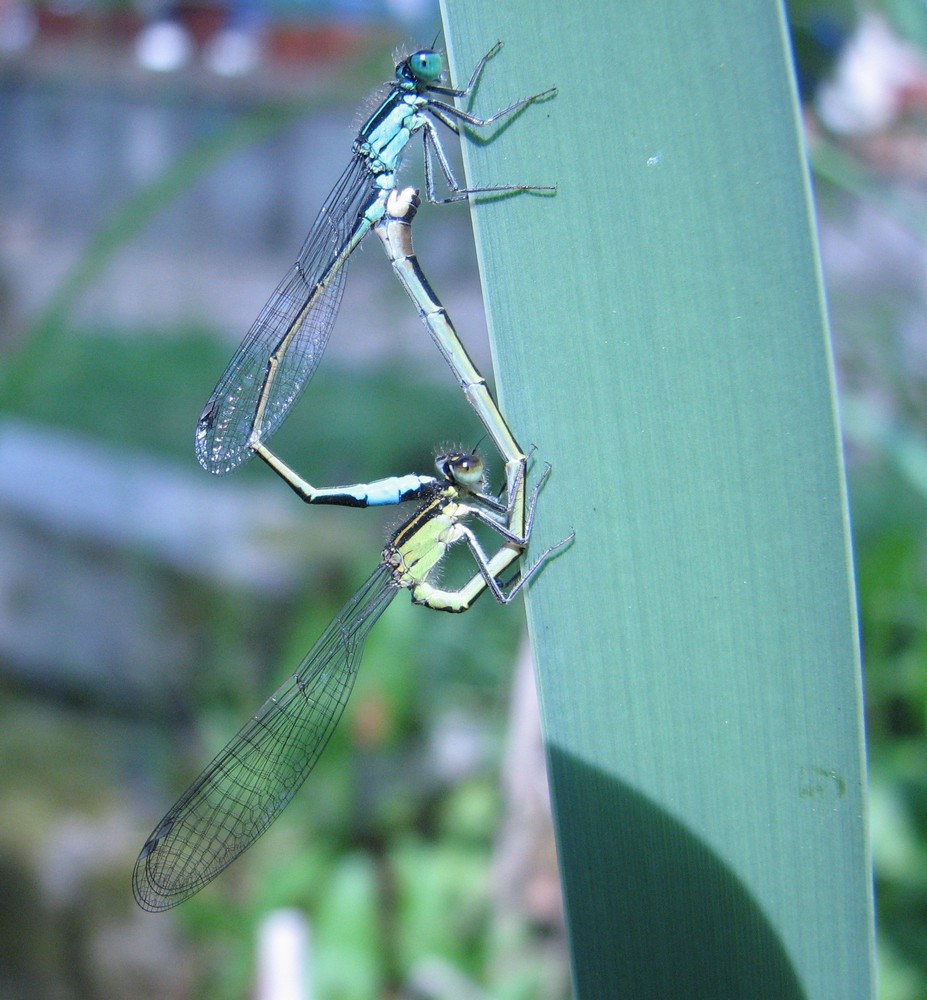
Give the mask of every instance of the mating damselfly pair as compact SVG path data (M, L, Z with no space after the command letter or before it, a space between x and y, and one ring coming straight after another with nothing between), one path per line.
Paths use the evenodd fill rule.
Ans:
M527 483L528 456L517 442L424 275L412 248L411 223L420 204L417 191L395 189L400 156L414 134L423 134L426 193L432 203L452 202L483 193L553 191L528 185L463 188L456 181L440 141L436 122L458 134L461 123L479 129L556 93L555 87L518 101L483 119L449 102L472 94L488 60L502 48L499 42L478 63L464 89L440 84L444 65L438 52L423 49L400 62L388 93L357 134L350 163L324 203L292 268L265 305L210 397L196 428L196 449L200 463L209 471L226 474L256 453L307 503L361 506L418 501L417 510L390 538L372 575L330 624L296 671L232 739L161 820L142 848L133 873L133 891L141 907L164 911L196 893L248 848L284 809L320 757L351 693L364 639L397 591L407 589L414 602L438 610L465 612L486 589L503 605L511 600L551 554L573 536L545 549L530 566L504 581L502 577L522 557L531 535L537 498L550 467L530 490ZM341 302L349 256L371 230L377 233L397 274L458 382L506 462L506 484L498 495L486 491L482 460L474 453L452 452L437 456L437 476L405 475L352 486L317 488L299 476L265 445L299 397L319 363ZM459 589L442 589L431 581L449 548L465 543L477 570ZM497 552L488 554L471 525L485 524L502 542ZM439 198L434 187L434 160L449 188L448 197Z

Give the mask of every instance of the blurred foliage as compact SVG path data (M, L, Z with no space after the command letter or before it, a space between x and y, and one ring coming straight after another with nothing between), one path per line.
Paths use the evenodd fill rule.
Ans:
M920 1000L927 995L927 371L922 360L927 349L927 291L923 278L927 249L927 201L924 197L923 166L927 152L927 111L915 87L898 96L897 114L875 134L835 136L814 121L810 146L826 260L829 240L835 261L826 269L847 452L864 662L870 773L872 847L875 865L880 1000ZM927 61L927 8L918 0L876 0L862 5L841 0L793 0L789 4L800 76L813 84L802 96L813 102L815 86L830 73L839 49L859 24L860 14L875 11ZM877 88L884 82L876 76L869 82Z
M864 646L870 771L872 839L875 870L879 937L880 995L884 1000L917 1000L927 993L927 721L927 497L899 467L895 450L883 439L884 447L853 456L850 466L858 590ZM922 426L917 432L923 457L927 457L927 443Z

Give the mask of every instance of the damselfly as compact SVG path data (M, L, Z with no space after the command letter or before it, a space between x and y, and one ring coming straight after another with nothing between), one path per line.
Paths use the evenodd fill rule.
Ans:
M439 479L418 511L389 539L380 565L324 631L295 674L280 687L216 757L162 819L143 846L133 871L133 891L138 904L149 911L167 910L199 891L260 837L290 801L317 762L341 716L353 686L364 640L398 590L409 589L413 602L438 610L463 613L487 589L501 604L509 603L549 556L573 537L547 548L529 568L504 584L499 576L520 557L530 536L536 499L550 467L530 492L524 536L515 536L506 526L506 504L484 491L483 465L476 454L449 454L438 457ZM477 566L477 573L459 590L440 589L428 580L451 546L465 541ZM499 551L489 557L468 523L468 518L487 524L504 539ZM290 471L280 462L274 467L285 479Z
M398 63L390 90L355 138L351 161L323 205L294 264L261 311L205 406L196 429L196 452L205 469L222 474L235 468L272 435L302 392L320 360L336 316L343 291L348 258L367 233L383 218L390 193L394 190L401 154L413 135L420 132L424 141L426 193L433 203L453 202L478 193L553 190L522 185L463 188L457 183L439 139L436 121L459 135L460 123L480 129L531 103L555 94L556 87L520 100L488 117L479 117L440 98L466 98L473 92L488 60L502 48L500 41L479 61L464 89L440 85L443 66L441 55L428 49L417 52ZM434 187L432 155L436 161L451 193L439 199ZM312 502L343 503L339 489L323 490Z

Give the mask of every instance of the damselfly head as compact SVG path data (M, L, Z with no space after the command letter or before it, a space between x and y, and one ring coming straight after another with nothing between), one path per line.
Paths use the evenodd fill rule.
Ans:
M416 51L397 65L396 70L397 79L408 79L427 86L436 83L441 77L443 70L443 61L441 55L437 52L429 49Z
M470 490L477 489L482 485L485 473L485 469L481 458L475 453L452 452L438 455L436 459L436 466L442 477L451 482L465 487Z

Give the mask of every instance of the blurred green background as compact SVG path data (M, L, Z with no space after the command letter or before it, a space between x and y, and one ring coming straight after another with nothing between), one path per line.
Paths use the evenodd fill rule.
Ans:
M482 602L464 617L427 614L400 596L372 633L352 702L316 774L268 835L205 893L164 917L140 913L130 897L128 872L151 827L219 747L295 666L329 619L372 569L397 511L306 510L263 469L252 465L227 480L205 476L192 455L194 421L239 339L286 267L347 157L361 99L391 72L393 46L430 43L439 27L434 5L151 5L68 3L0 5L0 582L0 996L222 998L252 994L262 919L283 907L311 914L311 974L317 997L568 997L564 936L525 664L517 669L523 615ZM864 8L840 2L790 4L816 190L846 439L865 658L882 1000L927 997L926 514L927 497L927 12L913 0ZM482 434L373 243L356 255L328 357L274 444L282 456L320 485L428 470L436 445L475 445ZM421 212L416 243L431 279L484 372L489 366L467 211L456 207ZM412 153L403 178L421 184L420 157Z

